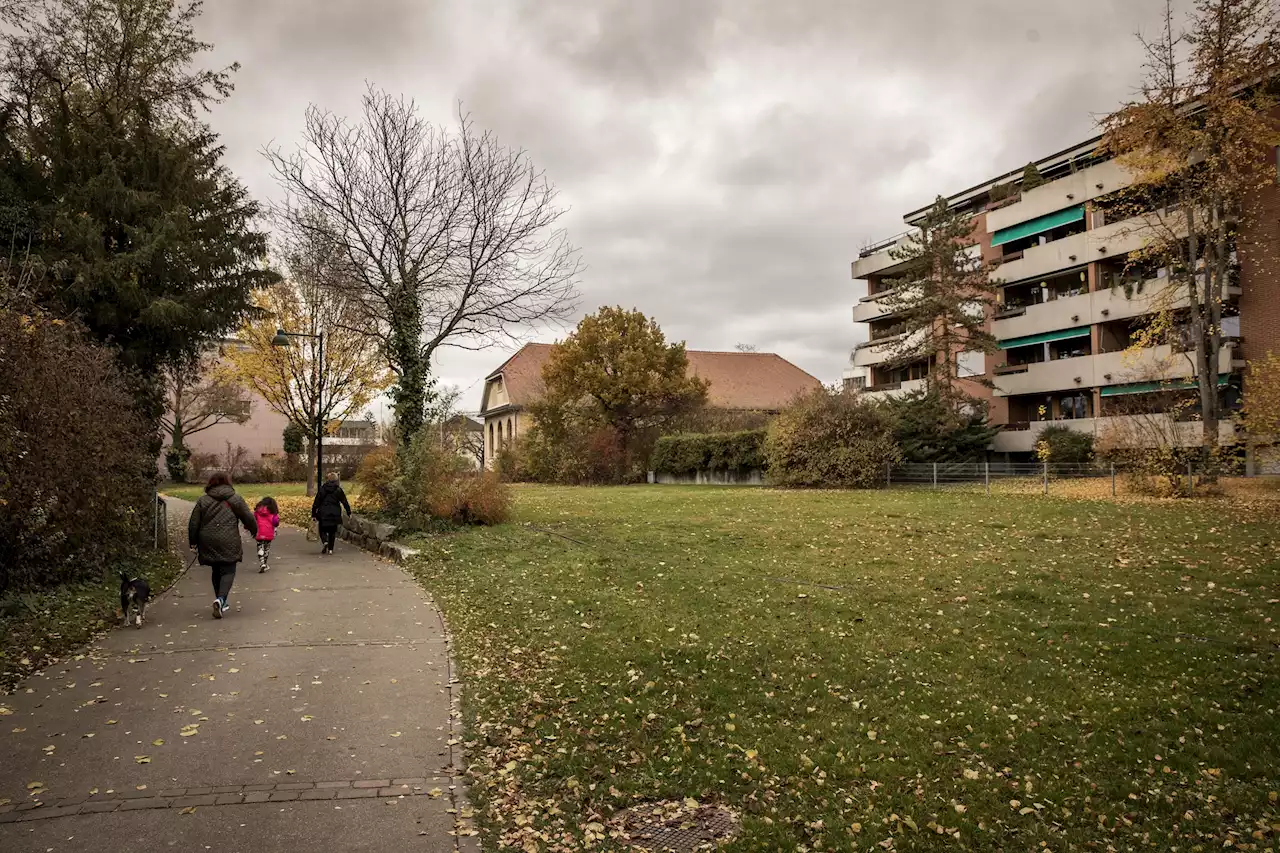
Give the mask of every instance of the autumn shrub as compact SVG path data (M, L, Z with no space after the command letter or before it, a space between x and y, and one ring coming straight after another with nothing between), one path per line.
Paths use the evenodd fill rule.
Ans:
M764 446L766 430L759 429L723 433L670 435L658 438L652 458L651 468L656 472L684 475L692 474L698 471L737 471L758 470L764 468Z
M134 399L109 350L92 343L70 325L0 310L0 593L99 579L109 565L134 553L151 525L151 505L156 463L148 448L149 429L136 412Z
M354 478L361 486L359 501L360 508L377 511L389 509L394 500L393 490L397 478L400 474L399 461L394 447L377 447L364 456L360 463Z
M1057 464L1084 464L1092 461L1094 457L1094 438L1092 434L1078 431L1058 424L1043 429L1036 443L1036 453L1039 461Z
M497 453L494 461L493 468L504 482L532 482L534 478L529 474L526 447L526 440L522 437L505 443Z
M444 482L434 493L434 499L429 509L432 517L461 524L496 525L504 522L509 518L512 502L511 490L495 472L484 472L464 471Z
M647 469L646 465L655 437L647 434L634 435L626 441L614 427L583 417L571 417L555 423L549 419L537 421L526 435L522 448L522 472L529 481L573 485L605 485L644 481Z
M893 436L893 422L880 408L853 395L835 394L819 389L803 396L770 423L764 448L768 479L773 484L792 487L870 488L884 485L886 466L899 461L900 452Z
M391 484L387 510L410 527L426 528L434 519L469 524L499 524L508 517L511 504L511 489L493 472L477 473L469 468L466 461L450 448L442 447L433 436L422 432L398 458L399 474Z

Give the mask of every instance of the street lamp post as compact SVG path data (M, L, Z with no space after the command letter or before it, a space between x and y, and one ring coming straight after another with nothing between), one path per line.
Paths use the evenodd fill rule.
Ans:
M325 335L323 330L316 334L288 332L283 329L278 329L271 342L272 346L290 346L290 338L310 338L318 341L318 391L315 399L316 419L314 426L316 441L316 484L317 492L323 481L323 421L321 405L323 398L325 375L324 346Z

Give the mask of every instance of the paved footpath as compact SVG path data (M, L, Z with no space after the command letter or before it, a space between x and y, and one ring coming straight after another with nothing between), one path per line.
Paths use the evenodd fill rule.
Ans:
M76 660L69 660L27 680L2 702L13 712L0 717L0 847L0 851L232 851L475 851L455 762L460 764L446 635L437 608L400 569L339 541L335 555L322 557L299 529L282 526L272 552L272 570L259 575L249 540L231 597L231 610L223 620L212 619L210 570L197 565L149 608L144 628L114 630ZM171 499L169 514L185 545L185 521L192 505Z

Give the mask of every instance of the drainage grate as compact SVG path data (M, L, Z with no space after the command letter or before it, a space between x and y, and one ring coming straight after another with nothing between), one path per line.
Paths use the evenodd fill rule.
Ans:
M690 853L712 849L736 836L741 831L741 821L736 813L725 807L710 805L700 805L691 800L658 802L634 807L619 814L616 820L629 844L634 848L655 853Z

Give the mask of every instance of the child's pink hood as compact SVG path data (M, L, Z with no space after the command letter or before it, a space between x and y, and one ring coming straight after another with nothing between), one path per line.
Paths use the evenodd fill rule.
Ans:
M279 524L279 516L265 506L257 507L255 512L257 527L257 533L256 540L261 541L271 541L275 538L276 528Z

